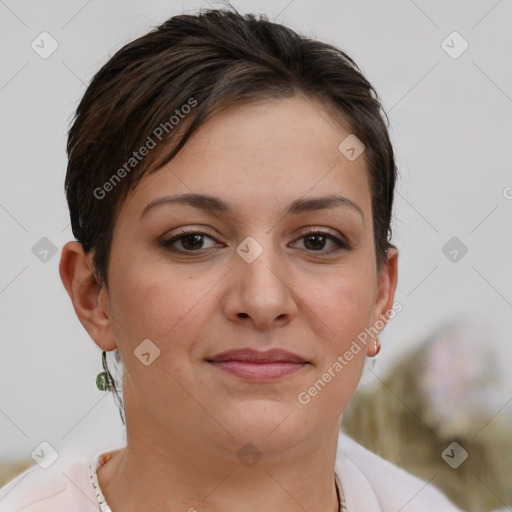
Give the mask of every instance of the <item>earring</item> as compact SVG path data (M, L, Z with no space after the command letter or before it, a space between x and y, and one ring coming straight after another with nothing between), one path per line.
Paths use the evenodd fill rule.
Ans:
M102 363L105 370L97 375L96 380L96 384L98 389L102 391L110 391L112 388L112 377L108 369L106 358L106 351L102 351Z
M374 342L375 346L375 352L374 357L380 352L380 348L381 348L378 338L376 338Z

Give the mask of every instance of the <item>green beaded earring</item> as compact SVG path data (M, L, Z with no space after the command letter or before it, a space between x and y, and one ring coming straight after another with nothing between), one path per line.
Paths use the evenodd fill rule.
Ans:
M105 370L97 375L96 380L96 384L98 389L102 391L110 391L112 388L112 377L108 369L106 359L106 351L103 351L102 356L102 363Z

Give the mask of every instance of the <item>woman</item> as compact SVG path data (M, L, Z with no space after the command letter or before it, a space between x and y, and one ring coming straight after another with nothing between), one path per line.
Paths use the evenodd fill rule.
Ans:
M448 511L457 510L433 485L409 475L340 434L341 417L359 382L366 357L374 357L380 349L378 334L399 307L393 302L397 281L398 250L388 241L396 173L393 152L376 93L347 54L324 43L303 37L283 26L234 11L210 10L197 15L175 16L151 32L125 46L97 73L82 99L69 133L66 190L75 240L63 247L59 273L80 321L103 353L114 351L124 367L122 417L126 417L127 446L96 455L90 460L65 460L42 471L37 465L5 486L2 510L189 511L263 510L268 511ZM109 371L99 376L98 386L118 392Z

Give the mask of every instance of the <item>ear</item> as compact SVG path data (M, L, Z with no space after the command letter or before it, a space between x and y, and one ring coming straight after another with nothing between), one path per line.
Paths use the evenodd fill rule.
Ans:
M377 286L374 305L372 309L370 331L376 333L373 338L376 341L379 332L383 329L390 317L394 316L393 302L397 284L398 270L398 249L393 246L387 250L387 260L382 266L377 277ZM368 345L367 355L373 356L377 353L374 341L372 340Z
M98 346L104 350L109 351L117 348L117 343L112 332L108 292L104 285L100 286L93 272L92 254L85 254L81 244L75 240L65 244L62 250L59 268L60 276L66 290L70 297L77 316L83 326Z

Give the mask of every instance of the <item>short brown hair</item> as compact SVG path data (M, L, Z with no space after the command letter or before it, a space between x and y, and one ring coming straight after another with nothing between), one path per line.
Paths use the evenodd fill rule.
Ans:
M303 36L280 24L269 21L265 15L241 14L234 10L215 9L172 17L148 33L121 48L94 76L79 105L67 139L68 162L65 186L73 234L87 252L94 250L93 261L98 280L108 286L107 273L113 230L118 212L130 188L135 186L148 169L158 169L173 158L197 129L215 113L231 105L267 98L284 98L296 95L321 98L364 144L372 201L372 209L377 269L385 262L387 249L393 246L389 241L394 189L397 171L383 111L376 92L350 57L334 46ZM154 150L150 140L158 146Z

